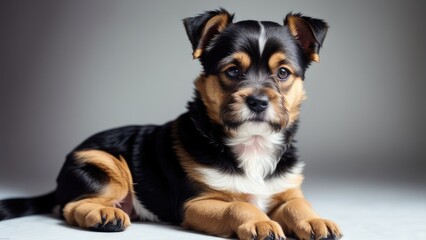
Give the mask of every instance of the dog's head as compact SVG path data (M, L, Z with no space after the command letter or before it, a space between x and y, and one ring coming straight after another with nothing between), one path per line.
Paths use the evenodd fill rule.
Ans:
M238 131L244 124L249 123L265 126L271 131L276 132L288 127L298 118L300 105L305 97L303 82L305 71L312 61L319 61L319 50L325 37L328 27L326 23L321 20L290 13L285 17L283 25L274 22L244 21L233 23L233 16L223 9L216 11L210 11L192 18L184 19L185 28L193 48L193 57L200 60L204 70L195 83L197 91L206 107L209 118L214 122L221 125L229 132Z

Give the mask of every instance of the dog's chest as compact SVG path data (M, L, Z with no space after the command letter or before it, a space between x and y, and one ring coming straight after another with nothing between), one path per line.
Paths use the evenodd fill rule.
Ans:
M283 143L283 135L279 133L264 134L266 135L254 134L242 134L229 140L228 143L238 162L238 167L242 169L247 177L259 182L263 182L266 176L273 173L275 170L280 157L277 154L278 149L280 149Z
M210 187L216 190L244 195L243 199L239 199L239 201L246 201L256 206L260 209L266 212L268 209L269 202L274 195L284 192L290 189L300 187L303 179L301 174L303 170L303 163L298 163L292 167L286 172L272 178L265 180L258 178L253 178L243 174L235 174L226 172L213 168L200 167L195 169L196 171L200 173L200 179Z
M264 212L267 212L271 197L275 194L277 189L273 189L274 182L273 180L269 181L265 181L265 177L270 174L275 170L278 160L276 154L275 155L276 147L282 142L281 135L277 136L255 136L247 137L243 142L235 144L232 149L239 162L239 167L244 170L245 178L241 178L242 185L247 185L238 190L247 192L247 201L260 209Z
M297 187L300 182L296 180L300 178L301 167L297 166L286 173L279 174L271 178L266 177L274 172L278 163L280 157L277 151L283 145L283 135L279 133L267 135L251 135L241 136L231 139L227 143L235 155L239 168L244 172L240 174L231 173L212 168L197 168L204 182L212 188L218 190L246 194L249 200L248 201L261 208L264 209L272 195L282 192L290 188Z

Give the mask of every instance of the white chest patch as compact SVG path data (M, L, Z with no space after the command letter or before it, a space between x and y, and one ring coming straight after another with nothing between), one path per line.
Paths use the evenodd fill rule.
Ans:
M265 177L274 172L280 157L276 152L278 148L282 146L284 140L283 134L271 132L267 124L259 123L249 123L240 127L237 135L227 141L227 145L231 148L237 158L238 163L244 174L241 175L231 174L211 168L198 168L196 169L200 174L204 182L214 189L239 193L249 194L252 203L262 209L265 209L268 204L271 195L293 188L299 187L302 181L301 172L302 174L304 163L299 163L287 172L273 178L265 180Z
M262 182L265 177L274 171L279 160L279 156L277 156L277 150L282 147L284 137L282 133L271 132L270 127L265 123L246 123L239 128L237 135L227 141L227 145L231 148L233 152L236 156L239 163L239 167L243 169L247 177L251 178L255 181Z
M204 182L212 188L217 190L248 194L251 196L250 202L262 209L266 209L269 202L269 198L273 195L290 189L299 187L301 185L303 178L301 174L304 166L303 162L296 165L286 173L278 177L268 180L262 180L260 181L247 176L248 175L238 175L226 173L212 168L198 168L196 169L200 174Z

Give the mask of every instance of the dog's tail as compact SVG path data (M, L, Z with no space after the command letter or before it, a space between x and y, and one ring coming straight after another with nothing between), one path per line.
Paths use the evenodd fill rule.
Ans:
M51 213L53 209L57 204L56 197L56 192L54 191L47 194L40 196L28 198L19 198L0 200L0 221L2 220L14 218L31 215L38 214Z

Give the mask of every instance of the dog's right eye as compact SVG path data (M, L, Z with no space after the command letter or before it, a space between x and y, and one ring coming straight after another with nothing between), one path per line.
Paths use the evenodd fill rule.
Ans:
M226 75L230 78L232 79L236 79L240 77L240 71L237 67L233 66L234 67L231 67L225 70Z

